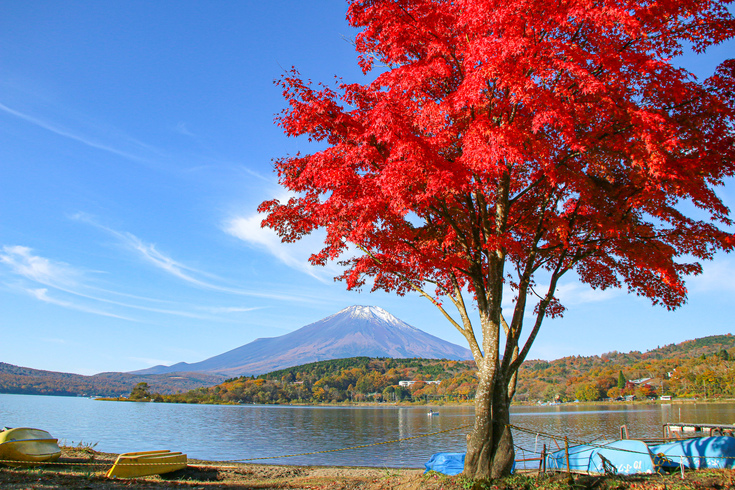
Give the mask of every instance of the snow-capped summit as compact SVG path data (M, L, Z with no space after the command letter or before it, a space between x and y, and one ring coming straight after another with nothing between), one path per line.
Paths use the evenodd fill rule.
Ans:
M400 320L382 308L374 306L356 306L350 306L323 320L326 321L333 317L340 315L349 315L353 318L358 319L381 321L392 325L399 328L407 328L413 330L419 330Z
M258 339L250 343L200 362L191 364L180 363L169 366L159 366L136 372L142 374L156 374L174 372L203 372L223 374L227 376L255 375L302 364L323 360L361 356L403 358L441 358L458 360L471 359L471 354L469 350L433 336L398 319L385 310L374 306L350 306L335 314L280 337Z

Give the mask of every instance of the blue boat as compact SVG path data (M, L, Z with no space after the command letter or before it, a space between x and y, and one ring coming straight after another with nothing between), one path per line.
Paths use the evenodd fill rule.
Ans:
M635 474L650 474L656 472L653 458L648 446L643 441L627 440L604 440L588 444L569 447L569 470L575 472L581 472L593 474L600 474L607 473L628 475ZM546 457L546 469L567 471L567 464L565 450L559 450Z
M735 468L735 438L726 436L695 438L657 445L653 445L649 448L654 455L658 465L670 468L678 468L682 466L687 469L722 468Z
M431 456L429 461L425 465L425 473L429 471L434 471L448 475L456 475L462 473L464 467L465 453L436 453Z

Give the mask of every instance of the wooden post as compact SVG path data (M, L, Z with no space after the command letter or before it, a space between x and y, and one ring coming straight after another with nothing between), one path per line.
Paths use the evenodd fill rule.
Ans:
M539 466L539 476L543 473L545 473L546 467L546 460L545 462L546 454L546 444L544 443L541 455L541 458Z
M569 445L567 436L564 437L565 455L567 470L567 478L570 485L573 484L573 479L571 474L569 456Z

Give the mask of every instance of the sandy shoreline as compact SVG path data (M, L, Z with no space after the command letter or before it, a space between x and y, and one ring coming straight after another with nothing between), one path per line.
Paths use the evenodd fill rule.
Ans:
M401 469L354 467L293 466L220 462L190 459L188 468L173 473L136 479L108 479L104 475L116 458L116 454L99 452L89 448L77 447L62 447L62 456L58 462L34 468L12 468L0 466L0 487L4 490L74 488L84 488L98 490L124 488L132 489L169 488L306 489L336 490L341 489L375 489L392 488L410 490L428 488L432 478L425 479L421 469Z
M104 475L116 458L116 454L98 452L88 447L63 447L60 462L33 468L12 468L0 466L0 489L15 490L87 489L91 490L126 489L154 489L173 488L206 490L216 488L234 489L355 490L529 490L533 489L548 490L678 490L735 489L735 470L710 470L688 473L684 480L678 475L646 475L626 477L614 476L575 476L571 485L565 474L548 474L538 477L536 473L516 475L482 485L475 485L460 476L450 477L433 473L424 474L422 469L396 469L392 468L297 466L215 462L190 459L187 469L167 474L135 479L108 479Z

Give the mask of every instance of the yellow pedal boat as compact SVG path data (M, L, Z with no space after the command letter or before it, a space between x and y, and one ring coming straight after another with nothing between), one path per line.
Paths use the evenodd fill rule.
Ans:
M0 463L11 466L21 466L29 464L36 464L57 461L62 453L57 440L46 431L32 428L4 428L0 433Z
M133 452L120 454L114 464L106 474L107 477L126 478L133 478L166 473L176 471L187 467L187 455L180 452L172 452L168 450Z

